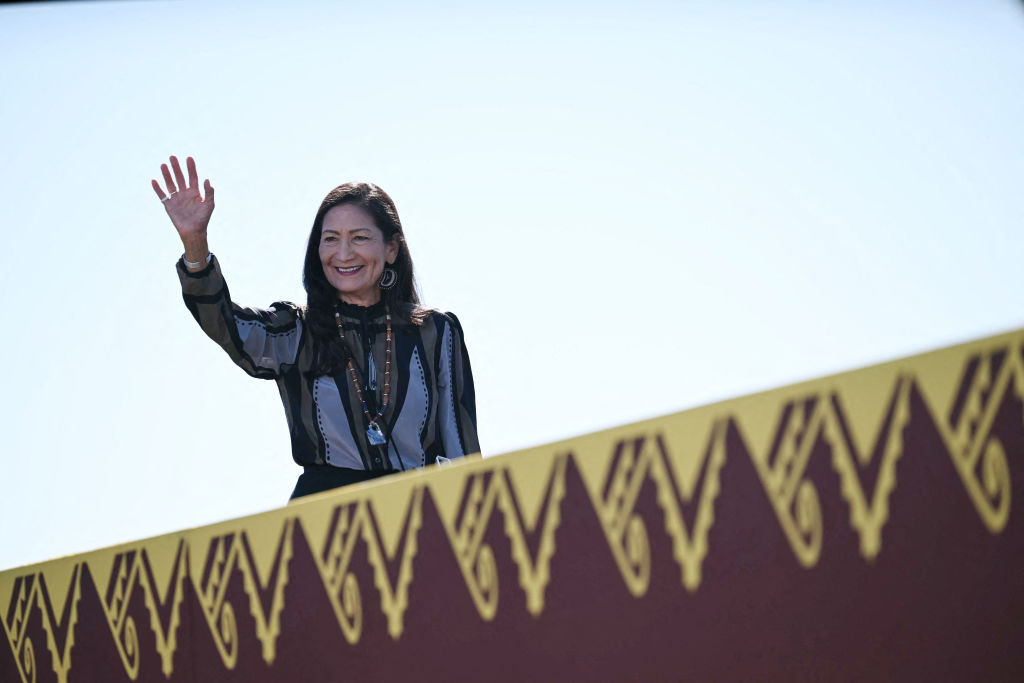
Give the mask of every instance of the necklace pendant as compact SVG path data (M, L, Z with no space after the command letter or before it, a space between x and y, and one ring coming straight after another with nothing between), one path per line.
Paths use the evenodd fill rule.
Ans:
M375 421L370 423L366 432L369 443L373 445L383 445L386 443L386 439L379 425Z

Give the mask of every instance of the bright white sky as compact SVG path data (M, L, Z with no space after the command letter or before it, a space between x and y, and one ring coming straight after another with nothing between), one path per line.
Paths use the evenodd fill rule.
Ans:
M362 3L90 2L0 7L0 284L7 306L0 414L0 569L260 511L284 504L300 470L291 460L284 417L274 383L250 379L201 333L183 306L173 265L182 248L149 183L169 154L193 155L218 192L210 236L237 302L261 306L280 299L305 302L300 279L303 249L316 208L326 191L345 180L364 179L382 184L397 201L427 304L457 313L464 326L477 382L480 437L487 455L504 452L1003 331L1024 325L1024 9L1014 0L707 2Z

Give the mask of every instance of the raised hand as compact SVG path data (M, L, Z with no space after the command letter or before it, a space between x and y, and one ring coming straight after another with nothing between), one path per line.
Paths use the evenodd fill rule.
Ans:
M207 229L214 207L214 189L207 178L204 183L205 198L200 194L198 177L195 162L191 156L186 161L188 176L187 183L177 157L170 156L170 169L167 164L160 165L166 188L166 193L157 180L153 179L151 185L164 206L185 247L186 259L197 262L201 259L205 259L209 252L206 237Z

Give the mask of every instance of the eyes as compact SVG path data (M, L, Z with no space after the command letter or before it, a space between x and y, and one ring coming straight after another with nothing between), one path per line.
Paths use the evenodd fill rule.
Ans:
M369 235L357 234L350 238L351 242L358 245L368 243L372 241L372 239ZM337 244L340 240L338 236L333 234L325 234L322 238L322 244Z

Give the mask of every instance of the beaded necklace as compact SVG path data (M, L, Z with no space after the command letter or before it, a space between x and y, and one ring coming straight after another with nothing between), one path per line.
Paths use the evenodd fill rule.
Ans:
M385 366L384 386L381 401L381 408L374 417L370 415L369 408L363 394L362 386L353 365L351 353L345 339L340 313L335 310L335 318L340 338L344 347L347 359L347 369L351 378L362 407L368 425L366 433L368 441L373 445L382 445L386 444L386 438L378 421L383 415L389 403L391 355L392 341L391 314L385 303L386 325Z

